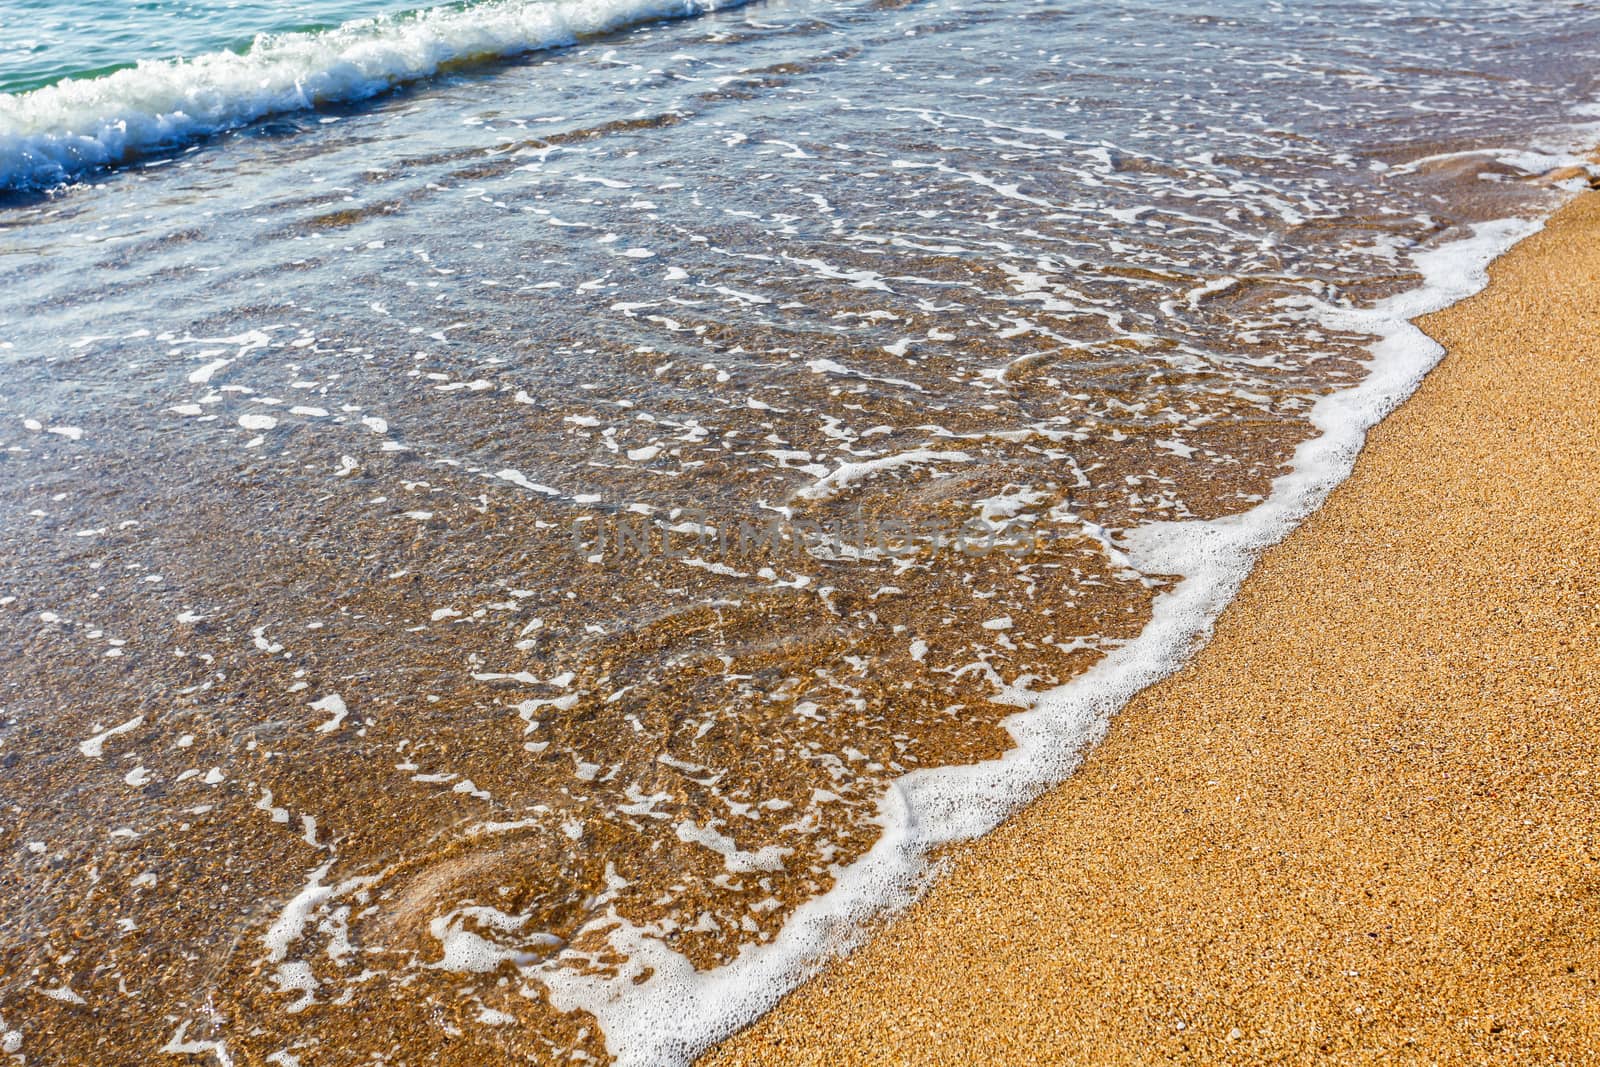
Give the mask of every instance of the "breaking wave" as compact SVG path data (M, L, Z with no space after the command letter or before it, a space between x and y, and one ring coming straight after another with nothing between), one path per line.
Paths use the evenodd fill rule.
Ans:
M489 0L348 22L331 30L260 35L244 52L218 51L191 58L148 61L99 77L71 79L24 93L0 96L0 189L41 189L273 115L366 99L456 66L573 44L579 39L651 21L688 17L741 4L740 0Z

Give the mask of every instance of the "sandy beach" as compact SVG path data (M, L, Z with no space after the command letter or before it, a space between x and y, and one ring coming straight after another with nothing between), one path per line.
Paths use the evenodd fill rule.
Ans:
M1412 404L1401 404L1444 351L1408 321L1482 287L1482 268L1600 178L1600 9L1593 5L1371 0L1217 6L1018 0L0 0L0 124L0 902L0 1067L500 1067L504 1064L1318 1062L1600 1063L1596 623L1600 192L1501 263L1493 291L1427 323L1453 352ZM1368 430L1396 406L1354 479L1292 541L1257 559L1349 476Z
M1275 1062L1582 1063L1600 1053L1600 488L1600 194L1581 197L1494 266L1485 292L1420 323L1449 353L1412 399L1374 432L1353 476L1288 540L1267 554L1191 665L1133 701L1075 776L986 839L959 852L930 895L854 956L792 995L773 1015L701 1061L715 1067L753 1064Z

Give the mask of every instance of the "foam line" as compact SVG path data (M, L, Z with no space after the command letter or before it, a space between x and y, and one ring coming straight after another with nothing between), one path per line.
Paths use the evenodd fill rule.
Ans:
M842 872L833 890L800 906L774 942L746 948L733 962L703 973L657 939L610 913L600 924L617 923L611 942L630 960L620 980L585 976L550 960L537 970L558 1010L585 1009L596 1016L621 1067L689 1063L695 1056L757 1019L829 959L860 944L867 919L911 902L930 875L926 855L938 846L980 836L1041 792L1065 778L1105 733L1112 715L1139 691L1176 671L1208 638L1214 621L1236 593L1262 549L1281 540L1350 474L1369 428L1411 394L1444 351L1409 320L1473 295L1485 285L1490 261L1542 227L1542 220L1506 219L1479 225L1471 236L1413 257L1424 284L1365 309L1313 306L1311 315L1329 327L1374 335L1369 372L1360 384L1320 399L1310 417L1321 434L1297 447L1290 472L1275 479L1270 497L1249 511L1217 520L1155 523L1136 529L1119 544L1135 565L1146 572L1182 575L1181 582L1155 599L1153 617L1136 640L1113 650L1092 669L1040 697L1032 708L1004 720L1017 745L998 760L913 772L898 779L880 805L881 839L863 858Z

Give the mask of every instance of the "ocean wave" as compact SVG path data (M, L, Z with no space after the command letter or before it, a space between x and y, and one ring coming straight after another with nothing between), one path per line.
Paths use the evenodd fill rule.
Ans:
M219 51L187 59L146 61L101 77L68 80L24 93L0 96L0 189L41 189L273 115L366 99L456 65L511 56L574 43L579 39L647 22L687 17L741 4L737 0L488 0L350 22L328 31L261 35L245 52Z

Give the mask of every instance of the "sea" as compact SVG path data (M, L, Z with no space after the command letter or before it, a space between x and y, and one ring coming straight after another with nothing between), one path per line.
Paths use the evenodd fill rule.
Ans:
M1363 438L1443 354L1410 320L1481 288L1487 264L1582 188L1600 125L1600 5L1569 0L1081 0L473 0L429 8L356 0L0 0L0 899L0 1061L31 1065L682 1064L752 1020L920 892L956 848L1072 772L1120 705L1193 652L1252 564L1348 474Z

